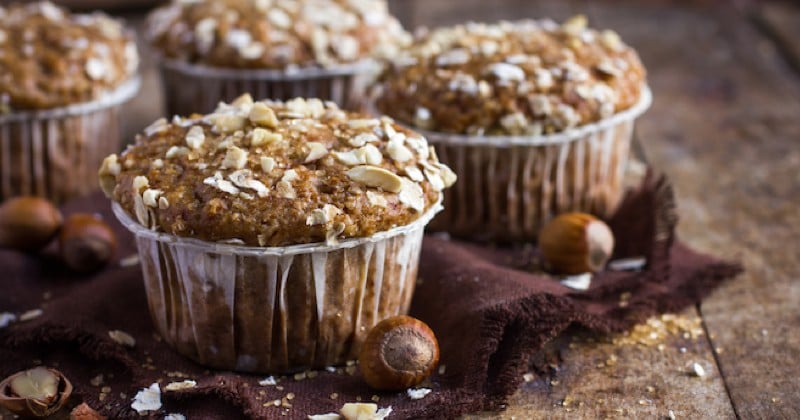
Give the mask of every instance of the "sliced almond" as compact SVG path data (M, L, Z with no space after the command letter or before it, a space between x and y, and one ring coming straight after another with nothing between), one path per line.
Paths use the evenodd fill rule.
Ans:
M146 189L142 196L144 205L148 207L154 208L158 207L158 199L162 192L161 190L155 189Z
M444 181L442 179L438 170L436 171L432 171L425 169L424 173L429 182L434 190L439 191L443 190L445 187Z
M457 176L451 168L444 164L440 163L433 164L439 169L439 174L444 182L445 189L451 186L457 181Z
M423 211L425 204L424 193L420 185L406 178L401 178L402 188L398 196L400 202L418 212Z
M399 162L407 162L413 158L413 153L400 141L392 140L388 142L387 147L386 146L387 153L394 161Z
M356 150L356 154L362 162L371 165L378 165L383 161L383 156L380 151L377 147L371 144L368 144Z
M328 151L325 145L321 143L317 142L308 142L309 152L304 162L307 163L315 161L327 155Z
M400 192L403 187L403 183L401 177L389 171L379 167L368 165L361 165L350 169L347 173L347 176L354 181L361 183L370 187L374 187L381 188L386 191L396 193Z
M425 178L421 170L415 166L408 166L404 168L404 171L408 177L412 180L416 182L420 182L425 180Z
M149 180L144 176L137 176L133 179L132 186L133 190L137 195L144 189L148 187L149 187Z
M344 152L333 152L334 157L340 162L345 165L350 166L354 166L366 163L365 159L363 160L358 156L356 155L356 151L351 150Z

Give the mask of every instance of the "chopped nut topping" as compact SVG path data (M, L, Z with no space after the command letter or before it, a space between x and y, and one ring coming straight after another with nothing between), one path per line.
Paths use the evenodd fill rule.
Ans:
M275 112L265 104L259 102L259 103L254 104L249 114L249 118L253 123L270 128L274 128L277 126L278 122Z
M189 153L189 149L185 147L181 146L171 146L167 151L165 155L165 158L170 159L175 157L179 157L187 155Z
M289 199L293 199L297 198L296 192L293 187L289 182L283 180L276 183L276 189L278 193L281 197Z
M235 146L228 148L221 166L224 169L232 168L233 169L243 169L247 162L248 153L242 149Z
M260 161L261 167L264 173L268 174L272 172L276 165L275 159L271 157L261 156Z
M560 25L548 20L528 20L491 24L469 23L420 33L413 45L394 57L394 64L385 68L377 100L378 109L411 125L432 131L474 135L533 135L550 134L606 118L637 103L645 84L645 71L634 51L622 43L613 31L600 32L587 28L586 16L577 16ZM534 95L543 95L549 103L537 99L529 108L525 102ZM593 93L597 87L608 89L612 94L597 95ZM586 85L579 91L590 94L575 98L577 84Z
M211 115L173 119L160 134L140 139L119 156L108 156L103 169L109 192L142 225L152 229L216 242L256 246L283 246L296 240L300 243L323 242L334 245L347 231L347 237L358 237L410 223L436 200L436 192L446 186L445 173L455 177L437 158L424 138L397 125L390 119L348 119L359 115L338 110L335 104L309 99L288 102L254 101L245 95L229 105L222 102ZM275 116L274 127L267 128L246 118L241 130L224 132L208 128L211 123L219 125L224 116L256 114L267 109ZM165 150L172 156L187 154L186 158L161 161L161 169L153 166L162 158ZM281 228L284 224L299 227L290 235ZM298 119L282 118L287 114L304 114Z
M282 135L278 133L270 132L262 128L254 128L251 134L251 146L256 147L263 146L282 141Z
M198 126L192 126L187 132L185 139L188 146L193 149L197 149L201 147L205 140L205 134L202 127Z

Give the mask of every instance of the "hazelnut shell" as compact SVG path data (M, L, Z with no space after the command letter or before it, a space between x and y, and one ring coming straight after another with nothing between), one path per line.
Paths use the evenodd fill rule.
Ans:
M585 213L574 212L559 215L548 222L541 230L539 236L539 246L549 270L559 274L571 275L602 270L613 252L614 244L614 236L610 229L604 222L592 215Z
M61 226L63 218L60 212L52 203L45 199L37 197L15 197L4 202L0 207L0 247L5 247L27 252L34 252L43 248L54 238Z
M58 389L55 398L51 401L42 401L35 399L18 396L11 390L11 383L18 377L26 375L28 371L20 371L4 379L0 384L0 406L15 414L24 417L34 417L39 418L46 417L60 410L67 402L72 393L73 387L69 380L59 371L51 368L45 368L58 379Z
M368 334L362 346L359 357L360 368L364 379L370 387L380 390L402 390L420 383L429 377L437 366L440 357L438 342L432 330L422 321L405 315L401 315L385 319L377 324Z

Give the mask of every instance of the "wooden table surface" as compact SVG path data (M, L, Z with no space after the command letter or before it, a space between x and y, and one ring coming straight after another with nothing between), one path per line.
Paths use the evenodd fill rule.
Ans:
M684 326L667 333L653 325L638 345L632 337L600 341L566 337L548 347L554 362L548 372L533 372L502 413L483 413L475 417L532 418L667 418L709 418L800 419L800 335L794 330L800 326L800 148L800 4L743 1L648 1L396 0L392 7L408 27L528 17L552 17L559 21L579 12L588 14L591 26L616 29L640 54L649 71L649 80L655 96L654 106L639 121L637 131L651 165L668 174L674 184L679 204L679 236L697 249L744 262L746 273L718 290L704 302L680 315L683 322L696 318L696 331ZM151 64L146 62L144 92L129 106L125 128L128 137L162 114L157 75ZM692 363L699 363L706 375L693 374Z

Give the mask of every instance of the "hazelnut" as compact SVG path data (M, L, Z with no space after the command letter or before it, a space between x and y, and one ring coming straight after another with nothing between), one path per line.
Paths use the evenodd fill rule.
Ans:
M86 273L98 270L110 261L117 247L116 237L112 229L96 215L77 213L68 217L64 224L59 237L60 252L63 261L69 268L77 272Z
M39 417L46 417L58 411L68 400L72 391L72 385L60 371L44 367L37 367L32 369L16 373L0 382L0 406L20 416Z
M362 346L359 357L360 368L364 379L370 387L381 390L401 390L419 384L431 375L439 360L439 348L437 340L433 332L424 322L409 316L401 315L383 320L370 330Z
M37 197L16 197L5 201L0 207L0 247L5 247L27 252L38 251L49 243L56 234L61 226L63 218L60 212L52 203L45 199Z
M610 229L604 222L589 214L574 212L562 214L549 221L541 230L539 236L539 247L550 270L560 274L579 274L587 272L595 272L602 269L612 254L614 246L614 237Z

